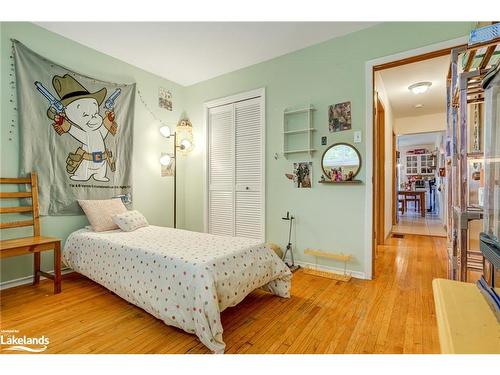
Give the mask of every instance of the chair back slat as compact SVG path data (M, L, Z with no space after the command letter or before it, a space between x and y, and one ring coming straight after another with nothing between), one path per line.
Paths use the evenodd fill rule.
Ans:
M0 184L30 184L31 182L31 178L29 177L25 177L27 178L0 178Z
M37 174L33 172L31 174L31 186L33 214L34 228L34 236L40 236L40 230L39 213L38 190L38 185Z
M7 184L30 185L30 191L22 192L24 191L10 192L0 192L0 198L6 199L21 198L31 198L32 203L31 206L0 207L0 214L23 213L32 212L32 220L25 220L5 222L0 222L0 229L14 228L32 226L34 236L40 236L39 208L38 193L38 181L36 172L32 172L29 177L13 178L0 178L0 184Z
M31 206L17 206L13 207L0 207L0 214L13 213L20 213L33 211L33 207Z
M27 192L0 192L0 198L12 199L13 198L30 198L32 195L31 191Z
M26 220L22 221L4 222L0 223L0 229L4 229L21 227L34 226L34 221L32 220Z

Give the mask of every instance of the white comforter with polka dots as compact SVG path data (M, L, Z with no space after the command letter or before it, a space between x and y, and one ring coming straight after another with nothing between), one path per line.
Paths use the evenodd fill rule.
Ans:
M261 287L274 294L283 297L290 297L291 272L276 254L259 241L251 239L226 237L163 227L149 226L130 232L117 231L98 232L82 229L71 234L66 241L63 252L64 261L74 270L86 276L168 324L197 335L203 344L215 353L223 353L225 346L222 337L223 330L219 313L226 308L237 304L252 291Z

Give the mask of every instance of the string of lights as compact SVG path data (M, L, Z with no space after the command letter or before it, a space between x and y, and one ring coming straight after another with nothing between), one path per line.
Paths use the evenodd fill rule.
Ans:
M150 108L144 99L144 98L142 95L140 90L138 89L137 88L137 92L140 100L145 109L149 112L152 117L162 125L167 125L162 120L158 118Z

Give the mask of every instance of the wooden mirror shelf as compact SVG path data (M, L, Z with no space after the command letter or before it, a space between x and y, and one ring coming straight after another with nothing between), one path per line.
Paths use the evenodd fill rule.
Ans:
M361 156L358 150L353 145L346 143L336 143L331 145L324 151L321 162L324 180L320 181L320 183L360 183L361 181L354 179L359 172L361 167Z
M321 181L321 180L317 182L319 183L332 184L360 184L364 181L358 180L354 180L336 181L325 180Z

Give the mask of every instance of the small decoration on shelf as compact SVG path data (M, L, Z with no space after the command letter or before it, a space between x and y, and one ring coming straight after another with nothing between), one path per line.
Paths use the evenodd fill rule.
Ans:
M335 132L342 131L351 129L352 122L351 119L351 102L349 101L341 103L329 106L329 132Z
M329 180L333 182L352 181L354 178L354 173L352 170L347 173L343 173L343 171L341 167L337 168L339 169L333 169L329 171L329 177L328 175ZM325 179L323 175L322 181L326 180Z
M158 104L160 108L163 108L172 111L172 95L170 91L165 88L159 86Z

